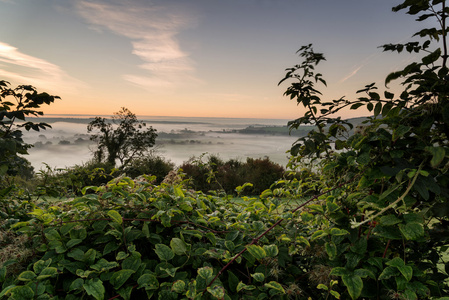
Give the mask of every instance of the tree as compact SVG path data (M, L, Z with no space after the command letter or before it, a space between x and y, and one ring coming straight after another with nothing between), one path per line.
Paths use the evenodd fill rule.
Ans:
M414 34L426 40L399 44L388 44L381 46L385 51L406 52L422 54L420 61L409 64L402 70L389 74L384 82L386 86L393 80L401 79L404 89L398 97L388 91L377 93L375 83L369 84L357 92L366 94L354 100L340 99L324 102L315 84L320 82L325 84L321 74L315 72L315 68L324 58L321 53L315 53L311 45L304 46L298 51L305 61L289 69L281 81L294 80L285 93L307 109L305 115L289 123L291 130L305 124L312 124L318 127L295 143L291 150L290 168L305 166L320 178L321 203L313 204L301 216L303 228L297 230L298 236L305 233L311 237L310 249L324 249L325 256L318 258L315 253L302 257L304 269L315 275L314 266L323 265L327 268L320 278L325 278L317 287L324 290L346 292L345 298L394 299L432 299L449 295L447 260L449 245L449 231L447 225L449 221L449 78L446 22L449 10L444 0L405 0L402 4L395 6L392 11L407 10L407 14L418 15L417 22L434 17L438 28L426 28ZM364 107L373 114L364 122L362 130L351 133L352 125L335 115L345 107L355 110ZM332 276L341 279L341 283L333 281Z
M21 85L13 89L9 87L10 83L1 79L0 84L0 177L7 175L13 175L29 173L30 166L28 161L19 155L24 155L28 154L27 150L33 146L25 142L22 137L22 132L23 128L28 131L31 130L39 131L42 129L51 128L51 126L42 122L33 122L25 120L30 116L41 116L44 112L37 110L43 105L53 103L55 99L59 99L59 97L50 95L47 93L38 93L36 89L30 85Z
M151 127L146 128L146 123L138 120L135 114L123 107L119 112L116 112L112 118L112 123L104 118L97 117L89 123L87 128L89 133L94 132L90 139L97 143L97 148L94 152L94 160L98 162L107 162L115 167L117 159L122 166L126 166L135 158L147 154L154 145L157 135L156 130Z

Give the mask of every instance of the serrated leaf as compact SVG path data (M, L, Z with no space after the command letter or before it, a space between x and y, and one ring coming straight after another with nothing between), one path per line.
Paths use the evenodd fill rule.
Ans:
M118 212L114 210L109 210L107 214L112 218L115 223L122 224L123 222L123 220L121 216Z
M9 291L13 297L13 299L33 299L35 295L35 294L32 288L27 285L23 286L17 286L13 288Z
M59 234L55 229L52 229L47 232L45 232L45 237L50 241L57 241L61 240L61 236Z
M128 269L132 270L137 271L141 264L141 254L138 252L132 252L130 256L123 260L122 265L122 269Z
M121 270L113 273L113 274L109 281L114 287L115 288L117 289L121 287L135 271L133 270L127 269L123 269Z
M393 214L389 214L391 215L382 216L380 220L380 224L384 225L385 226L389 226L397 224L401 222L401 220L394 215Z
M408 281L412 280L413 274L413 268L409 266L401 266L396 268L398 268L398 269L407 281Z
M84 282L83 287L87 293L89 295L93 297L98 300L104 299L105 289L101 280L97 278L93 278Z
M174 256L174 252L171 249L171 248L164 244L157 244L155 247L155 251L158 256L160 260L167 261L171 260Z
M81 290L83 289L84 281L82 278L78 278L76 279L70 284L69 288L69 292L75 290Z

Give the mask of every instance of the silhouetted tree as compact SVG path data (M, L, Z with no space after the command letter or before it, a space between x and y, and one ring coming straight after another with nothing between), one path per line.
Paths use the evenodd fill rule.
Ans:
M93 141L97 142L97 148L94 152L94 160L98 162L105 162L115 166L118 159L122 167L125 166L134 158L147 154L154 145L157 136L156 131L151 126L147 127L146 123L138 120L135 114L126 108L122 107L120 111L115 113L110 123L106 118L97 117L87 125L88 132L96 132L89 138Z

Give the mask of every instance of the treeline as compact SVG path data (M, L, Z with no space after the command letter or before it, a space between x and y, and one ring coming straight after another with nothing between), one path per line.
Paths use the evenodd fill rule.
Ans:
M205 193L216 192L237 195L235 188L246 183L251 183L252 187L246 188L240 195L257 195L269 188L274 183L285 175L285 169L280 165L273 162L268 158L248 158L244 161L236 159L223 160L216 155L193 157L177 168L173 162L162 157L154 155L135 159L125 167L115 167L108 163L91 161L85 164L63 169L51 169L48 165L46 170L39 171L34 178L30 177L26 180L29 190L39 196L64 197L82 194L83 188L87 186L101 186L118 177L140 178L144 175L153 176L153 184L160 184L174 173L182 177L190 188Z

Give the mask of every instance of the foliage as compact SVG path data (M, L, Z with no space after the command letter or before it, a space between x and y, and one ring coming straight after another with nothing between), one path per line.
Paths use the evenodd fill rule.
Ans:
M27 150L33 145L24 143L22 130L33 130L37 131L51 127L51 126L45 123L36 123L25 120L30 116L40 116L44 113L39 110L43 104L53 104L54 100L60 98L57 96L52 96L46 93L38 93L36 89L29 85L21 85L15 88L9 88L10 83L1 79L0 84L0 188L6 188L11 183L5 183L6 175L20 175L29 176L32 169L27 160L19 156L27 154Z
M197 158L193 158L181 165L180 167L189 179L191 179L191 184L194 189L205 192L212 191L223 191L228 194L236 194L235 188L250 182L253 186L244 190L243 195L257 195L269 188L275 182L283 177L285 171L283 167L271 161L267 158L247 158L246 163L235 159L231 159L225 162L215 155L209 155L206 162L203 161L205 154Z
M91 140L97 142L97 148L94 152L94 160L98 162L106 162L115 167L117 159L123 167L129 164L132 159L143 156L149 152L152 146L154 146L157 135L155 130L150 126L146 129L146 123L138 120L135 114L123 107L119 112L116 112L112 118L112 123L108 122L105 118L97 117L88 124L88 132L96 132L91 136Z
M398 98L391 92L377 93L375 84L370 84L358 92L366 95L352 101L343 98L327 102L322 100L315 84L319 82L326 84L321 75L314 71L317 64L325 58L322 54L315 53L310 45L299 49L304 62L288 70L283 80L295 80L285 93L307 109L303 117L289 123L292 129L304 124L314 124L317 128L296 142L291 149L293 156L289 166L293 168L306 164L321 177L321 190L340 186L301 214L301 225L306 227L311 237L311 249L321 249L324 255L321 259L316 259L316 253L307 254L302 260L315 260L314 265L327 268L327 278L317 286L328 291L337 291L342 297L380 299L391 297L395 299L419 299L449 296L448 269L444 258L449 247L448 232L449 192L448 157L449 107L448 94L449 90L447 61L446 20L449 9L443 1L422 1L408 0L393 8L394 12L407 8L409 14L418 15L418 22L434 16L440 28L423 29L415 35L426 39L423 43L389 44L382 46L385 51L423 53L421 61L411 63L402 70L388 74L385 84L400 78L405 89ZM348 131L350 126L334 114L346 107L356 110L364 107L373 114L359 131L351 136ZM442 48L438 47L434 42L442 42Z
M29 246L36 251L26 269L15 273L9 268L11 261L6 262L0 270L1 296L17 299L46 298L59 299L86 298L105 299L119 296L125 299L140 299L148 297L177 299L178 297L192 299L244 299L283 298L287 295L299 295L302 290L293 282L303 271L292 263L292 257L288 255L288 247L291 243L290 237L276 238L282 236L283 227L268 233L267 228L281 218L286 208L280 201L272 197L256 198L245 198L244 203L234 204L222 198L184 189L185 182L156 185L150 183L154 178L147 177L144 181L135 181L122 176L101 187L85 187L84 192L90 190L95 192L53 206L46 202L37 202L26 208L31 219L8 221L15 233L29 237Z
M175 164L167 160L162 157L151 154L144 157L140 157L132 160L129 164L120 171L127 176L133 178L146 174L147 175L152 175L156 176L155 184L160 184L169 173L174 170Z

